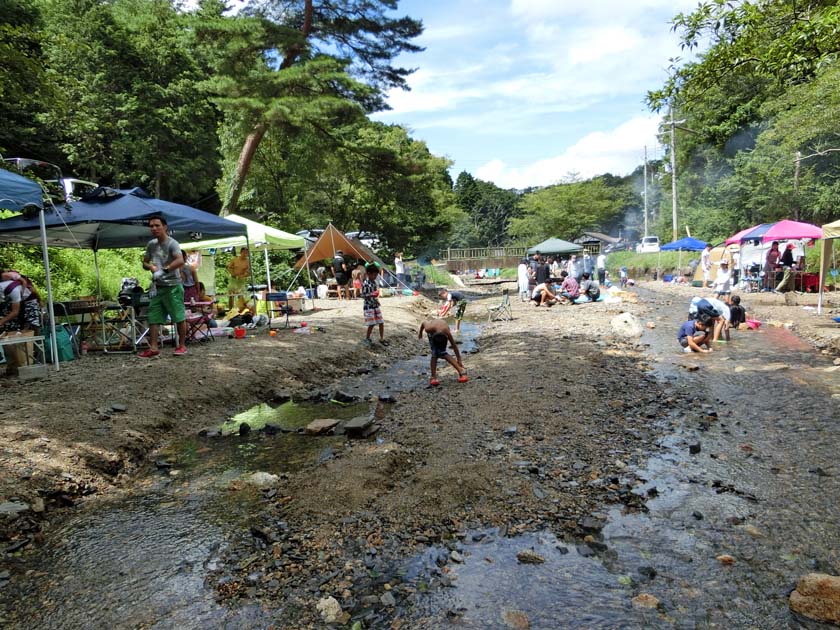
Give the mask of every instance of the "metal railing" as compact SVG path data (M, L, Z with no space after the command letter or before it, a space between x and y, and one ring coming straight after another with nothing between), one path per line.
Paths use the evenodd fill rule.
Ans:
M446 260L451 261L455 260L478 259L513 257L524 257L527 251L527 247L485 247L483 248L448 248L446 251Z

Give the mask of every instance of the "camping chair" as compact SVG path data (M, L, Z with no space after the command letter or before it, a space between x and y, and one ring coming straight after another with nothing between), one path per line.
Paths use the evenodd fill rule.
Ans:
M279 328L289 328L289 315L293 312L290 306L287 292L271 292L266 294L266 300L268 304L269 316L270 320L269 325L269 330ZM283 325L281 326L279 321L285 318Z
M209 339L215 341L215 337L212 333L210 326L211 317L210 314L201 310L192 310L190 303L185 304L186 310L186 326L187 324L186 339L187 342L196 341L203 341Z
M497 321L513 321L512 308L510 302L509 289L504 289L502 293L502 300L499 305L492 307L488 307L488 322Z

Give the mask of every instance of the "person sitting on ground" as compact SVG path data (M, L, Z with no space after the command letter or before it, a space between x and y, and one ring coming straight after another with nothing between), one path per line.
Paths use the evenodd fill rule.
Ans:
M560 292L561 296L565 298L570 304L574 304L574 302L580 295L580 288L576 280L566 271L562 271L561 274L562 283L561 281Z
M738 329L741 324L745 324L747 319L746 309L741 304L741 298L737 295L731 295L730 314L730 323L731 327Z
M716 298L725 302L729 302L729 297L731 293L731 276L727 260L721 261L713 285Z
M544 305L549 306L549 307L556 303L556 295L552 292L550 284L545 282L537 285L532 292L531 301L538 307Z
M588 300L593 302L598 300L600 296L600 289L597 283L590 278L590 274L585 271L582 275L582 280L579 288L580 294L586 296Z
M445 301L441 308L439 314L439 318L445 318L455 307L455 319L456 323L455 332L460 334L460 328L467 304L465 295L459 291L448 291L444 289L439 293L439 297Z
M458 382L466 383L468 379L459 349L445 320L438 318L425 320L419 328L418 339L422 339L424 330L428 337L431 351L430 372L430 386L437 386L441 383L437 378L437 361L442 358L455 368L459 375ZM454 359L447 351L448 346L451 346L455 355Z
M708 353L712 351L710 345L710 336L707 324L700 320L694 319L690 319L682 324L677 334L677 338L684 352L689 352Z

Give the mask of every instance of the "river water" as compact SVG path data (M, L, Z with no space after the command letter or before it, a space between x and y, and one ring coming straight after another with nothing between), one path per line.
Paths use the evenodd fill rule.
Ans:
M786 597L800 575L813 571L840 574L840 470L836 454L840 372L785 329L733 333L734 343L720 345L712 355L682 355L673 336L681 316L663 304L656 304L656 328L645 333L657 378L696 397L694 410L659 419L665 429L644 470L634 472L646 481L637 491L648 496L648 514L626 514L604 505L607 522L602 534L606 550L594 555L581 545L559 541L547 531L510 538L494 530L471 532L462 545L463 563L450 565L453 587L432 590L406 612L409 628L510 628L526 619L532 628L737 628L820 627L789 613ZM219 561L229 535L242 529L266 499L264 492L241 482L252 471L280 473L311 465L341 443L339 438L315 440L294 433L183 440L161 455L162 464L126 491L84 505L50 533L48 544L18 560L14 579L1 592L7 626L25 628L147 627L152 628L269 627L276 612L256 605L229 610L217 602L203 580ZM388 371L343 380L338 387L363 397L426 386L428 358L396 362ZM343 408L292 404L277 410L263 404L227 425L233 431L240 421L269 422L292 430L315 417L350 417L374 410L366 406ZM422 580L442 550L431 548L425 554L407 560L404 574ZM634 608L630 599L643 592L658 598L659 608ZM515 555L527 548L546 559L542 565L520 565ZM479 326L465 323L463 349L472 351ZM736 562L725 566L715 558L728 553ZM689 444L699 444L700 452L689 454Z
M526 619L532 628L815 628L824 626L789 612L787 598L800 576L813 571L840 574L840 470L837 457L840 408L840 372L787 329L771 328L756 332L734 331L730 344L718 344L712 355L683 355L674 336L683 315L651 295L657 327L644 333L658 379L695 397L695 408L660 420L666 430L645 468L635 473L647 481L636 491L647 496L648 513L627 514L604 505L608 521L601 534L607 550L594 556L583 546L561 542L548 532L510 538L493 531L471 533L463 545L464 563L454 566L454 587L433 592L422 598L413 613L414 626L426 628L513 628ZM519 564L516 553L531 549L546 559L544 565ZM651 594L660 602L656 608L633 607L633 596ZM725 565L716 558L730 554L735 564ZM699 445L699 453L690 454L691 444Z

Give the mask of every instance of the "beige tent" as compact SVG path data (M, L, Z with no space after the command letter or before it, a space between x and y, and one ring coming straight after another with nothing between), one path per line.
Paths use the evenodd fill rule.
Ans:
M367 261L379 261L377 257L364 245L360 241L349 238L330 223L315 243L306 251L306 255L297 261L295 268L299 270L305 265L314 262L327 259L332 259L339 250L349 257Z
M384 262L362 243L358 240L349 238L330 223L315 243L307 250L305 255L296 262L295 269L299 271L289 286L293 286L304 266L327 259L332 259L339 250L346 256L367 262L377 262L383 275L388 277L391 281L408 288L404 283L397 279L395 273L388 269Z
M831 257L830 254L833 244L834 239L840 238L840 219L831 223L822 226L823 235L821 251L820 266L820 276L818 306L818 313L821 313L822 309L823 297L824 289L829 262Z

